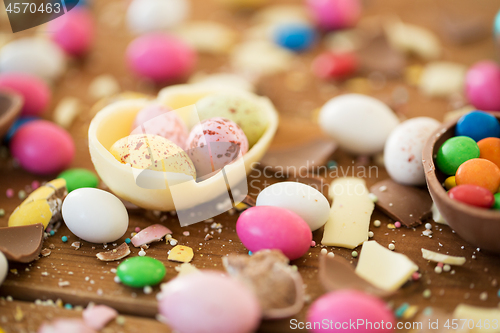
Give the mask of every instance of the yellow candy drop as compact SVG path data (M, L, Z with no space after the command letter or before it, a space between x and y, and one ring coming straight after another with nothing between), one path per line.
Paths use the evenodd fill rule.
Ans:
M445 180L444 185L447 190L449 190L454 187L457 186L455 178L455 176L450 176Z

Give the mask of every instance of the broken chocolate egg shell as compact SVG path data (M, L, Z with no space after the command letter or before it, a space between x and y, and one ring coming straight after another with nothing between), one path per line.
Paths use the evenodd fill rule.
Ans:
M457 120L441 125L430 137L426 143L423 150L423 164L428 188L432 198L442 216L453 230L463 239L474 246L500 255L500 243L497 238L500 233L500 212L471 206L449 198L448 194L442 185L447 176L442 173L436 166L434 162L434 157L443 143L448 139L454 136ZM500 113L496 112L489 113L495 117L500 120Z
M96 114L89 127L89 148L92 161L99 176L110 189L117 196L142 208L154 210L166 211L191 208L216 198L228 190L217 185L225 182L223 173L219 171L208 179L198 183L181 174L175 174L187 189L182 192L187 196L191 193L210 193L210 196L191 196L185 200L179 198L178 202L182 202L183 206L175 206L165 173L160 171L146 170L140 174L142 186L137 185L135 175L138 171L128 165L120 163L109 151L110 147L118 140L129 135L131 127L137 113L152 101L146 99L130 99L116 102L106 106ZM278 114L270 100L245 91L201 84L171 86L163 89L159 94L157 102L167 105L185 121L191 116L194 109L194 105L199 99L214 93L233 93L250 98L264 109L268 119L268 127L257 143L242 157L246 173L241 173L236 163L228 165L224 168L227 177L236 183L240 182L252 169L252 164L259 161L267 150L275 134L278 124ZM154 185L147 188L143 184L149 184Z
M262 314L264 319L277 319L289 317L297 313L302 309L304 302L304 294L303 281L299 272L290 266L288 258L282 254L279 250L262 250L255 253L251 256L231 254L223 258L223 264L227 272L233 277L241 281L251 287L258 299L262 309Z
M12 92L2 91L0 93L0 138L4 136L8 131L11 126L20 113L23 102L23 98L18 94Z

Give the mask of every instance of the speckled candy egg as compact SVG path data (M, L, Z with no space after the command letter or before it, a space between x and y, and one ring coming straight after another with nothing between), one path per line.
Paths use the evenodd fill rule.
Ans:
M257 206L248 209L243 212L237 220L236 229L238 236L245 247L254 252L264 249L277 249L282 251L285 256L292 260L299 258L307 252L310 246L312 239L312 233L308 224L297 214L285 208L269 206Z
M363 155L372 155L381 152L384 148L385 143L391 132L398 125L399 120L387 105L376 99L365 95L357 94L346 94L331 99L321 108L319 116L319 124L325 133L326 133L336 140L341 148L351 153Z
M169 109L161 105L152 104L139 111L133 123L131 134L142 134L144 129L145 134L158 135L168 139L181 148L185 149L186 142L188 135L188 130L185 124L177 114Z
M259 106L250 100L241 96L226 94L214 94L199 100L196 105L200 121L215 117L222 117L234 121L242 129L246 136L250 147L252 147L260 138L266 129L268 124L267 120L267 116Z
M322 29L327 30L343 29L344 28L353 27L360 18L362 6L359 0L307 0L306 2L309 9L318 26Z
M126 53L126 58L130 68L138 75L152 80L156 82L171 81L180 79L188 75L194 67L196 62L196 55L193 49L181 40L173 36L161 33L151 33L139 37L132 41L127 48Z
M311 186L301 183L288 181L274 184L267 187L260 192L256 200L256 206L273 206L285 208L297 214L307 223L313 232L324 225L328 219L330 211L330 205L326 197L320 192Z
M93 188L81 188L73 191L67 195L62 204L62 215L63 219L70 231L78 237L88 242L95 243L105 243L114 242L124 235L128 228L129 220L127 211L121 200L109 192Z
M35 76L29 74L19 73L2 73L0 76L0 90L9 89L22 95L24 101L21 113L22 116L34 116L41 115L46 110L50 103L51 97L51 91L46 82Z
M480 61L472 66L468 71L466 75L466 96L470 103L480 110L500 111L500 68L494 61Z
M212 332L225 333L248 333L256 330L260 322L261 309L256 297L245 285L219 272L206 271L177 277L165 285L160 296L159 305L159 312L171 328L180 333L208 333Z
M5 256L1 251L0 253L0 286L1 286L7 275L8 271L8 262Z
M397 126L391 133L385 144L384 155L384 161L385 167L391 178L397 182L406 185L425 185L425 178L422 161L422 150L424 145L431 134L438 128L440 124L437 120L426 117L419 117L405 121Z
M306 322L309 323L308 331L316 333L337 331L348 332L363 332L367 333L374 332L391 332L395 331L396 321L392 312L383 301L373 296L358 291L350 290L342 290L328 293L322 296L312 303L307 313L307 318ZM360 325L353 328L349 325L350 321ZM371 322L371 326L366 326L367 322ZM327 323L326 327L321 324Z
M216 118L206 119L192 129L187 140L187 154L195 165L198 178L208 175L221 169L235 160L248 152L248 140L240 127L234 122L225 118L215 117Z
M194 165L185 152L179 147L167 139L156 135L148 135L134 134L123 138L114 143L110 149L111 154L119 161L124 164L130 164L132 168L143 169L149 169L157 171L163 171L177 173L183 173L196 178L196 173Z
M130 4L127 11L127 24L129 28L133 33L140 34L156 31L163 31L172 28L181 23L186 19L189 14L190 6L188 0L133 0Z
M15 133L10 142L10 149L12 154L24 169L36 174L46 175L58 172L68 167L73 160L75 153L75 146L72 137L65 130L53 123L45 120L34 120L20 127Z
M78 7L73 9L64 15L57 18L49 22L48 27L49 31L51 31L50 38L56 43L69 55L78 56L85 54L91 47L94 37L94 22L91 13L86 9L82 7Z
M12 41L0 49L0 72L20 72L34 75L49 81L57 79L64 73L66 65L65 57L63 52L55 43L48 39L33 37L27 37Z

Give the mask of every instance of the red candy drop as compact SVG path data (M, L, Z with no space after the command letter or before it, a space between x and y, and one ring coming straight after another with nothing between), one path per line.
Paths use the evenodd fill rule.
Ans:
M448 194L450 198L464 203L470 205L483 208L489 208L493 205L494 201L494 197L492 193L487 189L479 186L466 184L467 185L459 185L451 189Z

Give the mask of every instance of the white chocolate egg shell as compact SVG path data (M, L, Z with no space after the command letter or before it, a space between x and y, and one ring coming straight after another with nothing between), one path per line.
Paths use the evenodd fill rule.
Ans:
M106 185L118 196L142 208L155 210L168 211L176 209L164 172L147 170L141 174L140 187L136 183L133 168L116 160L108 149L119 139L128 135L132 124L137 113L151 102L145 99L118 101L107 106L97 113L89 126L89 148L92 161L97 172ZM274 136L278 126L278 114L270 100L245 91L201 84L185 85L166 87L159 93L158 102L169 106L179 114L184 121L188 120L186 110L192 109L192 105L202 98L213 93L235 93L252 99L267 111L269 126L259 140L242 158L247 175L251 172L253 163L258 162L266 152ZM183 185L187 186L185 194L190 200L178 200L182 202L189 202L190 207L212 200L222 194L220 187L215 186L224 180L224 175L220 171L208 179L198 183L191 179ZM239 173L235 163L225 167L226 174L235 181L239 181L242 177ZM205 196L192 196L191 193L209 193L210 197ZM185 209L189 207L176 207L180 209ZM185 181L185 177L178 180ZM163 188L153 188L163 186Z

